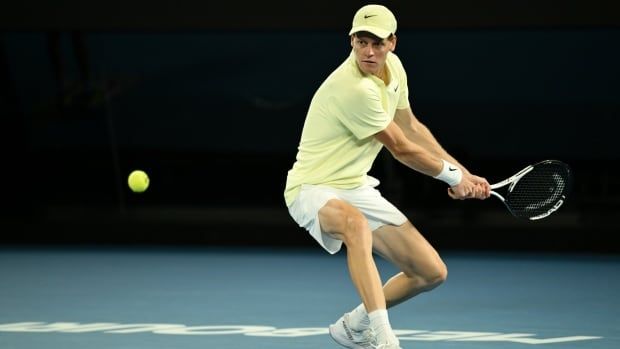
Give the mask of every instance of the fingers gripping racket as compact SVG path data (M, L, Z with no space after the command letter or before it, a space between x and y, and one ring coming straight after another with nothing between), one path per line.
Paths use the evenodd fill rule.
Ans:
M547 217L560 208L566 200L572 186L572 175L570 167L561 161L553 160L545 160L527 167L510 177L491 186L491 194L501 200L512 214L517 217L535 220ZM507 186L505 195L501 194L496 190Z

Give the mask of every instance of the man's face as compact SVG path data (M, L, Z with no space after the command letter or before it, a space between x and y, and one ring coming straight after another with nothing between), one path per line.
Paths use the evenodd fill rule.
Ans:
M351 42L358 66L363 73L379 76L382 74L388 52L393 51L396 43L396 39L394 35L387 39L380 39L371 35L357 34L351 35Z

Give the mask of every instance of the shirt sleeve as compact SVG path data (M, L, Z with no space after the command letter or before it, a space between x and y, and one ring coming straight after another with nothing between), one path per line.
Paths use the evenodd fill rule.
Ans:
M333 96L334 102L330 104L337 109L335 112L341 122L354 134L357 139L363 139L373 135L385 129L392 120L382 107L379 89L369 84L360 84L360 85L352 87L350 91L346 91L341 97Z

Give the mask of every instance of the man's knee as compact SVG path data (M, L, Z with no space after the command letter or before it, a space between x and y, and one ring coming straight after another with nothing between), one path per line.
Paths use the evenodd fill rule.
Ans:
M325 206L319 210L319 219L323 230L328 233L343 241L348 248L353 248L357 246L372 247L372 237L371 232L368 226L368 222L364 215L356 208L343 201L334 199L327 202Z
M437 286L441 284L446 281L448 274L447 267L443 261L439 260L434 265L431 272L428 275L426 281L429 285Z
M345 226L346 226L343 233L344 237L344 242L347 248L363 247L372 250L372 233L369 229L367 219L360 213L349 213L345 218L346 221Z
M425 270L420 276L422 279L425 286L423 287L427 290L433 289L437 287L447 280L448 272L447 267L441 259L433 262L430 267Z
M408 270L404 270L405 274L412 278L417 279L417 284L422 284L427 289L431 289L436 287L440 285L447 280L448 272L447 267L441 259L437 259L430 262L421 270L419 265L415 265L411 264L409 268L405 268Z

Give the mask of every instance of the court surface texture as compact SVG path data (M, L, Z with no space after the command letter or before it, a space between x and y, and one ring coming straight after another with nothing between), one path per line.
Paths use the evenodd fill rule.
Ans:
M229 348L248 349L339 348L327 334L327 326L359 303L347 273L345 250L332 256L318 249L216 248L106 247L28 247L0 246L0 349L101 349L105 348L158 349ZM605 349L620 348L620 257L612 255L447 251L442 253L449 270L448 280L436 290L421 295L391 310L390 318L404 348L517 349L524 348ZM384 281L396 270L379 258L378 265Z

